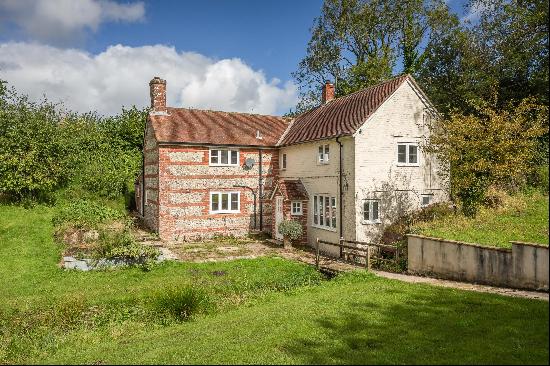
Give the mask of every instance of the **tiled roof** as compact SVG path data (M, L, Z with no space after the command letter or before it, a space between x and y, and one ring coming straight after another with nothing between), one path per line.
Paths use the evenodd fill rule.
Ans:
M155 114L149 114L156 135L157 141L170 143L177 142L202 143L209 144L255 146L275 146L288 125L287 120L281 117L241 113L200 110L181 108L167 108L169 115ZM256 138L258 130L262 139Z
M333 100L328 103L318 107L297 117L290 126L278 145L288 145L297 143L353 134L366 120L371 115L375 112L396 89L410 76L405 74L382 83Z
M280 179L277 183L277 187L279 191L285 199L292 200L308 200L308 194L304 186L300 180L290 180Z

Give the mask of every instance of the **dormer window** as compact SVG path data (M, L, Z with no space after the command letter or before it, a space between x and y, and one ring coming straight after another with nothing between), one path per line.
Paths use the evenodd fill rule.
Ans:
M318 163L321 164L328 164L329 162L329 145L327 144L325 145L320 145L318 148Z
M238 166L239 160L239 154L238 150L222 149L210 149L210 155L209 160L210 166Z

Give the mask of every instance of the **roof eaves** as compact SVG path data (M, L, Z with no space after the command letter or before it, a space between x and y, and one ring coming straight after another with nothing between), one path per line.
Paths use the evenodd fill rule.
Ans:
M402 81L396 87L382 102L378 104L376 108L367 116L363 122L359 124L359 125L351 135L355 138L360 128L361 129L368 121L368 120L372 118L377 112L397 91L411 76L410 74L406 74ZM402 77L404 75L402 75L398 77Z

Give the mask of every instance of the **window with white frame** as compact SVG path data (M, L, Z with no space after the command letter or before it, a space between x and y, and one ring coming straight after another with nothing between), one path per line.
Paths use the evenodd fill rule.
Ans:
M282 169L286 169L287 160L287 156L286 154L282 154Z
M323 164L328 164L329 162L329 153L330 153L328 144L324 145L320 145L318 148L318 163Z
M315 226L323 228L336 229L336 218L337 212L336 201L335 197L333 197L326 195L313 195L314 204L313 221Z
M418 166L418 147L417 143L398 143L397 156L397 161L398 165L405 165Z
M424 207L425 207L431 204L433 196L430 194L425 194L421 195L421 206Z
M223 149L210 149L210 155L209 160L210 166L237 166L239 163L239 150Z
M302 215L302 202L300 201L292 201L291 204L291 214L294 215Z
M374 199L368 199L363 201L363 221L366 223L380 223L380 214L379 210L380 206L380 200Z
M210 213L236 213L240 212L240 192L210 192Z

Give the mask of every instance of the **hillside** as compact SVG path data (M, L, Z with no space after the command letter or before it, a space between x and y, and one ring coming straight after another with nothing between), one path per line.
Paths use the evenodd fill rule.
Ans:
M492 197L494 207L482 207L475 218L469 218L459 213L448 215L430 222L417 223L412 229L413 233L434 237L506 248L511 248L510 241L521 241L549 245L549 197L536 191L528 193L523 193L512 196L501 193L495 193Z

